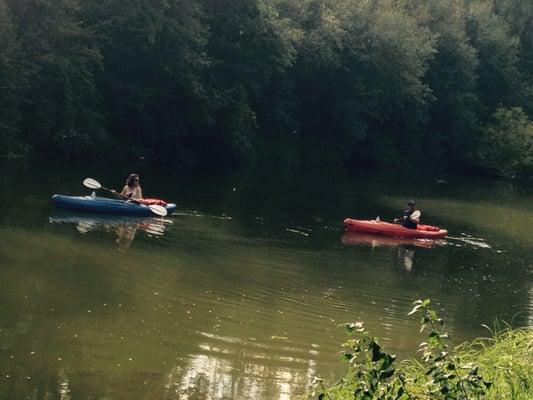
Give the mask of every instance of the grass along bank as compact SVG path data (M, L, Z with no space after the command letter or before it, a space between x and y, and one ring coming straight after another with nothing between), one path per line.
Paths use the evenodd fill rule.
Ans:
M421 314L421 332L426 332L427 336L420 346L422 358L412 358L396 363L396 357L382 349L377 339L364 329L363 322L345 324L350 338L343 346L342 358L348 363L348 370L345 376L332 386L325 386L320 379L316 379L316 386L311 396L321 400L331 399L384 400L460 400L475 399L494 400L498 399L515 400L533 400L533 329L501 329L498 325L492 333L492 337L478 339L450 349L450 335L441 331L444 324L434 311L429 308L429 300L415 302L411 314Z
M517 400L533 400L533 329L508 329L494 334L492 338L481 338L469 343L458 346L454 351L456 357L462 361L477 366L480 375L491 384L485 395L479 398L490 400L502 399ZM402 369L409 375L420 378L425 372L423 365L418 361L411 359L402 363ZM419 387L417 392L422 394L423 388ZM424 400L427 397L421 396Z

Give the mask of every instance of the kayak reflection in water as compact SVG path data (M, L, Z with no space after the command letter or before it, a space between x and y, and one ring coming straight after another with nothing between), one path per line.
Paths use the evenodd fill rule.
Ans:
M408 209L404 211L402 218L396 219L393 221L396 223L400 223L403 227L411 229L416 229L418 224L420 223L421 211L416 210L416 204L414 200L410 200L408 203Z
M58 212L48 218L50 223L74 223L79 234L87 234L91 232L101 230L107 232L112 232L116 233L116 242L120 247L125 249L129 248L139 231L143 232L149 237L161 237L165 234L167 227L172 221L154 218L143 218L145 219L107 216L84 216L63 212Z
M143 198L142 193L142 189L140 185L140 178L138 174L133 173L128 176L126 183L122 190L120 194L113 190L112 191L116 196L122 198L126 197L132 200L142 200Z
M157 219L149 219L134 223L117 224L115 231L117 235L116 243L123 249L128 249L135 238L138 231L143 231L151 237L154 236L163 236L166 230L165 221Z

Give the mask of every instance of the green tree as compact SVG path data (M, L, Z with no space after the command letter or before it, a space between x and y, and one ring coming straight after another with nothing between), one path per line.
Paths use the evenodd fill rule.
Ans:
M478 59L477 78L477 91L486 112L490 114L499 104L510 106L521 106L525 101L524 84L524 78L519 67L520 40L517 36L513 35L506 21L494 13L491 3L477 1L470 4L466 28L469 39L476 50Z
M206 88L203 84L200 75L209 62L204 50L207 32L200 21L201 9L197 3L185 1L104 0L99 2L89 2L84 9L84 20L98 38L103 58L103 69L99 76L99 88L104 97L108 127L113 132L114 142L121 147L120 153L122 157L145 156L152 160L176 158L191 161L194 157L187 145L193 145L200 141L201 130L195 125L210 118L205 108Z
M7 5L13 18L15 39L23 58L24 70L17 73L28 83L23 89L19 110L21 117L21 133L24 141L38 157L44 155L83 157L97 148L104 136L99 107L99 98L95 85L94 75L100 66L101 56L90 34L78 16L79 6L76 0L44 0L37 2L29 0L7 0Z
M279 81L287 82L284 78L286 69L291 66L296 55L294 44L297 39L297 34L287 18L282 17L273 3L261 0L203 0L210 32L208 52L212 60L212 65L208 72L209 86L213 92L210 108L214 116L211 139L217 145L228 150L230 159L243 160L253 159L259 145L259 134L272 132L272 125L288 126L282 107L287 104L282 97L287 94L286 89L279 85ZM221 138L217 132L223 133Z
M513 177L521 175L529 175L533 173L533 123L523 111L521 108L509 108L499 107L494 113L489 121L489 124L481 131L477 154L479 165L493 173L508 177Z
M467 162L467 155L474 144L472 133L477 127L478 98L476 92L476 70L478 63L475 50L470 43L465 31L466 23L466 9L462 0L437 0L432 2L420 1L405 2L407 9L421 24L433 33L435 40L433 45L435 53L430 62L429 68L424 80L430 87L433 99L425 126L424 146L426 154L438 162L446 164L450 167Z
M331 163L339 163L351 157L356 162L376 161L394 165L400 152L414 152L407 143L415 136L412 130L423 118L425 108L430 97L428 87L422 81L432 54L432 36L428 30L419 26L416 20L393 1L360 2L351 0L341 1L313 1L303 1L300 24L305 34L298 51L298 58L293 72L303 146L312 149L308 159Z
M3 44L0 48L0 156L16 157L28 152L21 140L20 127L20 113L19 109L20 105L22 92L28 83L21 57L20 50L20 46L16 39L8 8L4 0L0 0L0 42Z
M531 118L533 114L533 34L531 33L533 21L533 2L526 0L501 0L493 3L495 13L500 16L506 21L510 33L519 39L519 67L524 77L524 108Z

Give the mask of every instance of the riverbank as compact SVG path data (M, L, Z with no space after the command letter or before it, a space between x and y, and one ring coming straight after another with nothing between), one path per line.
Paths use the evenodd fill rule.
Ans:
M474 376L478 379L480 390L477 396L465 398L476 399L497 400L501 399L514 400L528 400L533 398L533 329L509 329L494 334L492 338L481 338L456 347L453 352L453 359L461 365L471 367L471 371L464 375L465 381L454 388L460 387ZM397 377L402 375L405 389L400 397L390 397L403 400L418 399L444 399L457 397L445 397L441 391L430 393L429 388L435 386L438 381L435 377L434 366L428 368L428 364L412 358L399 363L394 373ZM318 390L319 398L324 399L353 399L353 393L357 391L362 381L355 369L350 371L339 382L326 389ZM460 368L450 368L438 379L446 379L461 375ZM382 398L374 396L368 397L355 397L368 400ZM445 384L441 386L452 390L453 385ZM473 382L469 381L466 386Z
M491 339L480 339L459 348L458 353L465 361L476 363L480 369L480 373L493 384L486 396L487 400L505 399L524 400L533 398L533 329L518 329L510 330L497 334Z

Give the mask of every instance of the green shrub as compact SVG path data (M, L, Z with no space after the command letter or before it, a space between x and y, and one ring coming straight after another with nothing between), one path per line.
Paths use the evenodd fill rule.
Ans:
M330 387L324 386L321 380L317 379L312 397L322 400L330 399L379 400L468 400L479 399L494 400L498 399L521 400L533 398L533 330L506 330L495 333L492 339L479 339L471 343L462 345L454 349L449 348L450 336L446 333L441 332L443 322L429 306L430 300L417 300L410 314L421 314L421 332L427 331L427 339L420 346L423 355L421 360L409 359L396 364L396 357L383 350L376 338L364 329L363 322L347 323L345 327L350 335L357 335L345 343L342 358L348 362L348 371L342 379Z
M533 123L521 108L505 108L501 107L496 110L493 115L489 124L482 130L481 135L479 149L477 154L479 163L481 167L506 177L511 177L525 175L533 171Z

